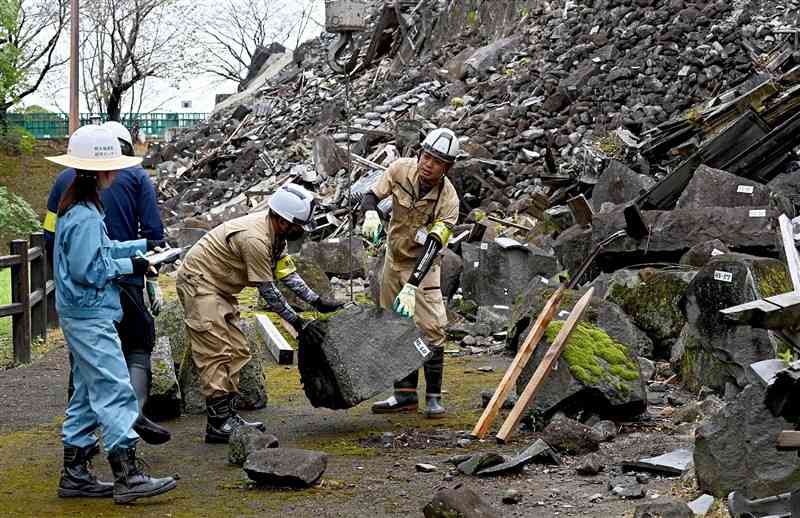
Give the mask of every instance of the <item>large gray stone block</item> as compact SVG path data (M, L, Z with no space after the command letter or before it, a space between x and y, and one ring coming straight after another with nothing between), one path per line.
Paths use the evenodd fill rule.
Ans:
M341 278L364 277L366 256L365 250L362 240L355 238L349 240L345 238L336 238L316 242L308 241L303 244L300 255L314 263L324 272L329 275Z
M612 203L616 205L621 205L636 198L644 191L648 190L654 183L652 178L635 172L616 160L612 160L599 178L592 191L591 204L595 211L599 211L603 203Z
M749 385L720 411L696 430L694 460L696 476L701 490L721 498L733 491L741 492L748 498L762 498L798 489L800 478L800 458L793 452L781 452L776 449L777 436L781 431L793 429L793 425L782 418L775 418L764 405L765 389L759 382Z
M350 408L370 398L391 387L395 381L420 368L428 356L429 351L421 339L413 321L405 319L390 311L386 311L374 306L353 306L344 309L324 323L326 336L322 344L308 343L301 339L299 353L299 369L304 390L312 406L339 409Z
M494 509L469 488L460 486L453 489L445 489L436 493L431 501L424 507L423 512L425 518L498 518L502 515Z
M320 452L288 448L268 448L259 450L249 455L243 467L249 478L259 485L267 485L279 487L307 487L319 480L327 468L327 454Z
M695 172L692 178L676 203L676 209L702 209L712 207L748 207L757 208L771 206L782 212L791 211L791 203L786 197L774 194L770 188L758 182L741 177L725 171L701 165Z

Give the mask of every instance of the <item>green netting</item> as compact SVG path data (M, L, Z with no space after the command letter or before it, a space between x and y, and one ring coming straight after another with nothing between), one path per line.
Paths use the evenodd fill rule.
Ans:
M163 138L167 129L192 127L207 117L207 113L161 113L129 114L122 114L121 121L129 129L133 128L134 122L138 122L140 133L149 138ZM67 114L43 113L35 113L27 114L9 113L6 118L9 125L22 127L32 134L36 139L62 139L68 137L68 118ZM82 113L80 125L105 122L107 118L106 114L98 114Z

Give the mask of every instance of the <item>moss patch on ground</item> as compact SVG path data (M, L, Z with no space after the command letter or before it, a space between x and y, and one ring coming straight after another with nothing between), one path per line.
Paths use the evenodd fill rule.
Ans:
M627 390L626 383L635 381L639 379L639 372L638 365L630 356L625 346L615 341L604 331L598 327L586 322L580 322L573 331L568 340L562 355L569 365L570 371L576 379L587 385L595 385L604 381L623 392ZM547 340L552 343L564 325L564 321L554 321L548 327L546 333Z

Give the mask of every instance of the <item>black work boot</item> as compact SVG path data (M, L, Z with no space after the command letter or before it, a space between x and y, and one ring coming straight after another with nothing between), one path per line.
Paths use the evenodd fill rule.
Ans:
M235 411L234 406L237 395L231 393L215 398L208 398L206 401L207 413L207 423L205 439L205 443L218 444L228 443L231 435L233 431L242 426L250 426L266 432L266 428L262 422L249 422L244 419Z
M446 409L441 405L442 393L442 386L444 359L444 350L440 347L432 348L433 353L430 359L424 365L424 369L426 384L426 405L425 416L429 418L438 418L445 417L446 413Z
M83 448L64 445L64 464L59 484L58 497L110 497L113 493L114 484L98 481L90 469L90 460L99 450L96 444Z
M128 366L130 381L136 395L139 411L139 416L133 426L134 430L146 443L156 445L168 442L171 438L171 433L166 429L150 420L144 415L143 410L148 398L151 384L151 374L149 366L149 354L142 354L146 359L146 367L135 362L131 359L128 359Z
M417 388L419 372L415 371L405 378L395 383L394 388L394 394L386 400L376 402L371 406L372 413L378 414L408 412L416 412L418 409L418 403Z
M124 504L132 502L139 498L150 497L162 494L176 488L177 482L173 477L159 478L152 478L143 469L144 463L141 459L137 459L135 446L127 449L118 448L113 452L108 457L115 479L113 490L113 496L115 504Z

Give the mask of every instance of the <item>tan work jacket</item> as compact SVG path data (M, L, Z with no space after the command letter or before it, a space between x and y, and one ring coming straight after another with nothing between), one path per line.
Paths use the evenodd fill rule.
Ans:
M193 278L201 278L203 283L223 293L233 295L238 294L244 287L251 287L283 277L280 271L274 273L280 259L286 256L286 240L276 241L269 217L269 211L262 211L231 220L218 226L203 237L190 251L184 261L182 269Z

